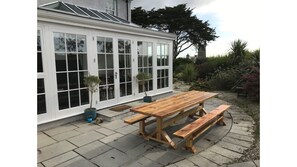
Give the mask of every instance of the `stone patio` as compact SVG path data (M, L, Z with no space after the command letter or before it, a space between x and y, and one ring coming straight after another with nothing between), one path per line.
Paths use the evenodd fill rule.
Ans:
M39 167L45 166L48 167L54 166L63 167L67 166L74 167L112 167L121 166L125 167L160 166L182 167L187 166L228 166L224 164L231 162L242 155L243 151L250 147L253 141L252 131L254 122L251 117L245 114L239 107L232 105L228 112L225 112L224 119L227 125L225 126L215 126L211 128L201 136L195 140L195 145L198 150L195 155L190 152L183 149L184 141L178 138L172 136L174 141L178 143L176 151L166 145L151 141L146 141L143 137L138 135L138 124L133 125L129 125L123 122L126 117L130 117L132 113L126 111L120 114L118 113L107 112L107 109L97 112L101 114L108 113L105 120L110 118L110 122L105 121L99 125L80 120L48 129L43 129L38 132L38 149L42 152L38 154L37 163ZM205 107L208 112L221 104L228 104L227 102L213 97L205 102ZM166 129L170 134L183 126L188 122L193 120L186 118ZM259 166L259 161L251 161L243 163L228 165L232 167L242 166L253 167ZM133 106L141 104L143 102L134 102L127 104ZM155 125L151 124L147 129L153 129Z

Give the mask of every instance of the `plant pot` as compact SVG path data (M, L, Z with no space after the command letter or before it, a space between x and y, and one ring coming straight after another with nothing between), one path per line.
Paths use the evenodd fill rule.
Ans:
M96 108L88 108L84 110L84 116L86 121L91 122L96 119L97 113L96 112Z
M152 102L152 96L144 96L143 99L144 102Z

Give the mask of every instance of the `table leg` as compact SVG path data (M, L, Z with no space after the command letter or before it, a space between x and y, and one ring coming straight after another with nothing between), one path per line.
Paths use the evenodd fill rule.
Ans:
M204 115L202 114L207 114L206 110L204 108L204 103L202 103L199 105L201 108L199 111L199 116L202 117Z
M159 140L161 140L162 128L163 130L162 126L162 122L163 124L162 119L163 118L157 118L157 122L155 123L157 123L157 127L156 132L157 130L156 134L156 138Z

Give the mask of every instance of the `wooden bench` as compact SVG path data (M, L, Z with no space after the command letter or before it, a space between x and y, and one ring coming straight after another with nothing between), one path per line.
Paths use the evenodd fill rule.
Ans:
M145 127L145 126L150 124L156 121L155 119L153 120L151 120L147 122L144 121L150 117L151 116L141 114L137 114L132 117L124 120L124 122L130 124L134 124L138 122L139 122L139 134L144 135L142 136L146 136Z
M193 122L187 125L181 129L175 132L174 135L178 137L186 139L186 144L185 148L188 150L192 151L194 153L197 151L195 147L194 145L193 147L193 142L194 140L208 129L214 125L219 123L223 125L226 125L223 120L223 115L226 110L231 106L229 105L220 105L220 106L203 116L199 118Z

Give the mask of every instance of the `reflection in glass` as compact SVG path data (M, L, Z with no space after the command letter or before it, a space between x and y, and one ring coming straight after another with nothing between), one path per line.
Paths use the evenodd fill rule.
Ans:
M77 35L77 40L78 52L86 52L86 36L82 35Z
M126 40L125 43L125 53L131 53L131 45L130 40Z
M37 51L41 51L41 41L40 36L37 36Z
M67 91L65 92L59 92L58 95L59 109L60 110L64 109L69 108L69 104L68 93Z
M112 38L106 38L106 53L113 53L113 49L112 46L113 48L112 43Z
M142 61L143 57L139 55L138 58L138 67L142 67Z
M66 55L61 53L56 53L55 56L56 70L57 71L66 71Z
M89 93L87 89L82 89L80 90L81 100L81 105L88 104L89 102Z
M55 51L61 52L65 52L65 37L63 33L54 33L54 45Z
M127 95L131 95L132 93L132 84L131 83L127 83Z
M104 38L100 37L97 37L97 52L100 53L105 53L105 42Z
M42 57L42 53L38 52L40 53L37 53L37 72L43 72L43 68Z
M119 68L125 68L125 64L124 55L119 55Z
M68 67L68 71L78 70L77 69L77 55L75 54L67 54Z
M102 86L104 87L99 87L99 89L100 101L108 100L107 99L107 93L106 86Z
M143 47L142 42L137 42L137 48L138 54L141 54L142 56L143 52Z
M79 72L80 88L83 88L87 86L84 84L84 78L89 75L88 74L87 72Z
M124 41L122 40L118 40L118 52L120 53L124 53Z
M77 89L78 87L78 73L76 72L71 72L68 74L69 78L69 89Z
M148 65L148 57L147 56L143 56L143 61L144 67L147 67Z
M112 54L108 54L106 55L107 61L107 68L113 68L113 55Z
M105 69L106 68L105 65L105 55L103 54L98 54L98 68L101 69Z
M70 52L76 52L76 35L72 34L68 34L66 35L66 39L67 51Z
M70 103L71 107L74 107L79 106L79 91L77 90L73 91L70 91Z
M114 85L109 85L108 88L108 99L112 99L115 98L114 93Z
M126 95L126 91L125 84L120 84L120 96L122 97Z
M37 93L44 93L45 92L44 85L44 79L37 79Z
M152 64L152 56L149 56L148 59L148 66L150 66L151 68Z
M147 42L143 42L143 55L148 55L148 43Z
M125 69L122 69L120 70L119 71L120 82L125 82Z
M99 70L99 75L100 81L101 79L100 85L105 85L106 83L106 70Z
M67 73L57 73L57 83L58 91L65 90L69 89L68 88L67 83Z
M132 67L131 66L131 55L126 55L126 59L125 60L126 64L126 68Z
M149 89L149 90L153 90L153 80L149 80L149 86L150 84Z
M87 70L87 55L85 54L80 54L78 55L79 63L78 61L79 65L79 70Z
M107 73L107 78L108 84L113 84L114 82L114 71L112 70L108 70Z
M151 52L153 52L153 48L152 43L148 43L148 55L151 56L154 54Z
M127 82L131 81L131 69L126 69L126 82Z
M42 95L37 95L37 114L41 114L46 113L46 99L44 94Z

